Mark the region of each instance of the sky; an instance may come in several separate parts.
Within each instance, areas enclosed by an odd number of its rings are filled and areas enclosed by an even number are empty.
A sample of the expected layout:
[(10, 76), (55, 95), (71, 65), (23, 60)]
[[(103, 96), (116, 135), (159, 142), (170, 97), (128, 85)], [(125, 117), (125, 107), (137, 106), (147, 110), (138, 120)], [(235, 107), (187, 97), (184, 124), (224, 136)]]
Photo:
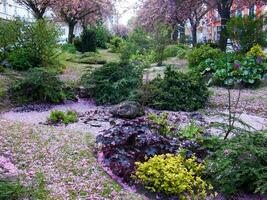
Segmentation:
[(138, 0), (121, 0), (121, 1), (116, 3), (116, 8), (119, 14), (120, 14), (119, 23), (122, 24), (127, 25), (128, 20), (132, 18), (131, 17), (135, 16), (135, 6), (138, 2)]

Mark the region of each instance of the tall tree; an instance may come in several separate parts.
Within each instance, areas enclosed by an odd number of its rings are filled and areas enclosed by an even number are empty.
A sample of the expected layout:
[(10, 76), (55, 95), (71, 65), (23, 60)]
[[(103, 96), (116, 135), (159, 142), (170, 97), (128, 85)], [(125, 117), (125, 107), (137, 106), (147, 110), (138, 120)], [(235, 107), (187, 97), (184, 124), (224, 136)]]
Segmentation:
[(38, 19), (42, 19), (44, 15), (47, 10), (52, 4), (53, 3), (52, 0), (18, 0), (18, 3), (24, 6), (32, 11), (34, 17), (38, 20)]
[(111, 1), (112, 0), (56, 0), (56, 1), (53, 5), (53, 9), (56, 15), (59, 19), (59, 20), (63, 21), (68, 24), (69, 28), (68, 41), (70, 43), (72, 43), (74, 38), (74, 29), (76, 24), (80, 23), (84, 26), (86, 26), (86, 23), (98, 21), (95, 19), (97, 18), (99, 19), (110, 14), (113, 9), (113, 5)]

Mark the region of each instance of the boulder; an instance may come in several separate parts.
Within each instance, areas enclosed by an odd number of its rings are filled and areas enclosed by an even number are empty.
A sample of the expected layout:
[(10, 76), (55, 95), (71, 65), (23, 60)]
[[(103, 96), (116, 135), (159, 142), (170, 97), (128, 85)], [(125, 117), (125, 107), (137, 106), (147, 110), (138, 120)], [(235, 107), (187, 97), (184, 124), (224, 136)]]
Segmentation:
[(110, 110), (110, 113), (115, 117), (117, 117), (127, 119), (133, 119), (137, 117), (143, 116), (144, 115), (144, 111), (142, 107), (139, 103), (132, 101), (125, 101), (121, 103), (112, 107)]

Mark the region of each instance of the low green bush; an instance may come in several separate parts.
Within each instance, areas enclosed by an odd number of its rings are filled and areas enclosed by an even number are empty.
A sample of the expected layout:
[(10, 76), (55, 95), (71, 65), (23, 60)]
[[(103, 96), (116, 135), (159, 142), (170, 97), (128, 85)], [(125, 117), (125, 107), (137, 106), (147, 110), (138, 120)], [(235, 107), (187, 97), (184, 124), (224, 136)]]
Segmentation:
[(189, 54), (188, 56), (189, 66), (192, 69), (199, 71), (197, 67), (203, 62), (208, 59), (214, 59), (218, 58), (222, 55), (222, 51), (218, 50), (220, 49), (215, 49), (211, 47), (208, 45), (203, 45), (198, 48), (193, 49)]
[(223, 142), (221, 145), (218, 145), (216, 150), (208, 160), (207, 173), (216, 189), (221, 192), (227, 195), (233, 195), (242, 192), (252, 192), (264, 194), (267, 194), (267, 148), (266, 150), (267, 142), (267, 132), (257, 132), (255, 133), (247, 133), (241, 134)]
[(157, 155), (150, 159), (146, 162), (142, 163), (137, 163), (137, 168), (135, 176), (148, 190), (155, 192), (162, 192), (171, 195), (178, 195), (180, 199), (206, 199), (208, 191), (213, 188), (200, 176), (205, 168), (205, 165), (197, 162), (197, 158), (193, 157), (188, 159), (181, 155), (176, 155), (168, 154), (166, 155)]
[(76, 53), (76, 49), (75, 45), (67, 43), (65, 44), (64, 44), (61, 46), (62, 50), (69, 53), (74, 54)]
[(26, 77), (17, 81), (11, 88), (10, 91), (11, 97), (13, 102), (17, 103), (22, 104), (30, 102), (45, 102), (58, 103), (63, 101), (66, 97), (64, 90), (64, 86), (63, 82), (59, 80), (58, 75), (56, 72), (43, 68), (33, 68), (28, 71)]
[(107, 44), (111, 36), (110, 32), (109, 31), (104, 25), (100, 24), (96, 27), (95, 26), (96, 38), (96, 43), (98, 48), (108, 49)]
[[(191, 72), (186, 74), (179, 72), (173, 71), (169, 65), (165, 72), (164, 78), (159, 77), (148, 83), (148, 91), (142, 94), (152, 97), (147, 100), (147, 105), (152, 107), (156, 109), (164, 110), (183, 111), (194, 111), (204, 107), (208, 100), (209, 94), (208, 89), (203, 79), (199, 74)], [(145, 99), (142, 97), (137, 97), (137, 99)], [(151, 93), (148, 95), (145, 93)]]
[(55, 124), (62, 123), (68, 125), (66, 124), (74, 123), (78, 121), (78, 116), (76, 112), (70, 110), (69, 109), (66, 113), (62, 111), (54, 110), (54, 112), (53, 110), (48, 118), (48, 121), (53, 123)]
[(111, 39), (109, 46), (111, 52), (114, 53), (118, 53), (122, 52), (123, 47), (124, 43), (123, 39), (121, 37), (115, 36)]
[(176, 45), (170, 45), (169, 47), (168, 45), (164, 51), (164, 57), (168, 58), (171, 57), (176, 57), (177, 55), (177, 54), (179, 47)]
[(4, 73), (5, 72), (5, 68), (4, 67), (0, 65), (0, 73)]
[(112, 62), (114, 63), (108, 63), (103, 66), (96, 69), (92, 72), (89, 72), (84, 75), (81, 80), (82, 85), (87, 89), (89, 95), (95, 99), (97, 104), (107, 104), (105, 103), (115, 104), (127, 99), (130, 95), (134, 89), (138, 88), (142, 83), (142, 75), (140, 70), (136, 68), (131, 64)]

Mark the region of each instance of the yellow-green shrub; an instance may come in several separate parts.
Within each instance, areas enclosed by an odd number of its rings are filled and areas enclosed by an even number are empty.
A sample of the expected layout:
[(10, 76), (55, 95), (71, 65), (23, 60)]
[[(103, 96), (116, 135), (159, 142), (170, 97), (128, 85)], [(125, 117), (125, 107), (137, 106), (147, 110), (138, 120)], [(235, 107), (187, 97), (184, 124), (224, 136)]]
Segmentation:
[(256, 45), (254, 45), (247, 54), (247, 56), (260, 57), (265, 57), (265, 55), (262, 47), (258, 44)]
[(192, 158), (187, 159), (180, 155), (176, 155), (168, 154), (166, 155), (158, 155), (150, 159), (144, 163), (136, 163), (137, 167), (137, 171), (134, 177), (140, 180), (145, 186), (149, 190), (156, 192), (163, 192), (167, 194), (174, 195), (178, 195), (180, 199), (206, 199), (207, 193), (208, 190), (212, 189), (211, 185), (205, 182), (200, 176), (204, 169), (206, 165), (196, 162), (197, 158), (193, 156)]

